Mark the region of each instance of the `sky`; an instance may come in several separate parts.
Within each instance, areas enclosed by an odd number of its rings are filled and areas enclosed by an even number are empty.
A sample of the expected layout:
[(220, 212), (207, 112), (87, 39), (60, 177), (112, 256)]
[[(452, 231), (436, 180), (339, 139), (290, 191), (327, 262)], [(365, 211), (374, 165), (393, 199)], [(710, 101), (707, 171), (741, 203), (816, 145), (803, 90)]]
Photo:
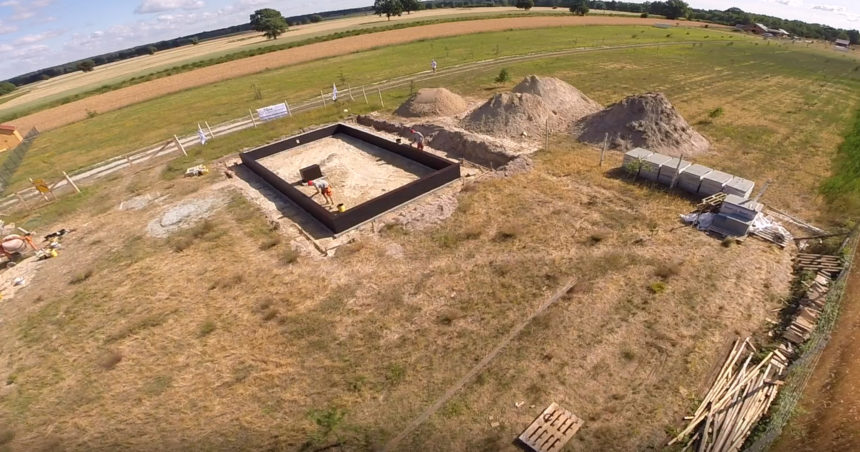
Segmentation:
[[(0, 80), (36, 70), (109, 52), (205, 31), (248, 22), (249, 16), (254, 10), (267, 7), (277, 9), (285, 16), (373, 5), (373, 0), (81, 0), (0, 0)], [(860, 29), (860, 0), (692, 0), (687, 3), (696, 8), (723, 10), (735, 6), (749, 12), (830, 25), (838, 28)]]

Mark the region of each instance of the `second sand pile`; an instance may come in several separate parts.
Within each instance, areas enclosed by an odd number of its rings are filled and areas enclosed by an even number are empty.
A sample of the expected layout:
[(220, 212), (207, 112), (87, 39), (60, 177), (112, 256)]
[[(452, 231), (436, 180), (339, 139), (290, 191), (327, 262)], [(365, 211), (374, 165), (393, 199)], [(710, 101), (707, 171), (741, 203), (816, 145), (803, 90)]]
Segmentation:
[(444, 88), (421, 88), (414, 94), (394, 112), (401, 117), (417, 117), (450, 116), (457, 115), (465, 111), (468, 106), (467, 102), (460, 96)]

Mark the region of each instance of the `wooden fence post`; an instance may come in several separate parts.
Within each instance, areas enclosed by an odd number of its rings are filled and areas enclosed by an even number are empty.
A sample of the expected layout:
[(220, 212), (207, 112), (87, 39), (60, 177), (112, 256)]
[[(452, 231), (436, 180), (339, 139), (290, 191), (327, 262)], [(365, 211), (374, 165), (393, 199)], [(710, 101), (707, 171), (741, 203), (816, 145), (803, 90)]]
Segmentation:
[(23, 204), (27, 210), (30, 210), (30, 208), (29, 204), (28, 204), (20, 193), (20, 191), (16, 191), (15, 194), (21, 204)]
[(365, 88), (366, 87), (362, 86), (362, 91), (366, 104), (369, 104), (366, 93)]
[(71, 186), (75, 189), (77, 193), (81, 193), (81, 191), (77, 185), (75, 183), (68, 175), (64, 170), (63, 173), (63, 174), (65, 178)]
[(253, 115), (253, 113), (250, 108), (249, 111), (249, 115), (252, 121), (254, 127), (256, 128), (257, 126), (256, 122)]
[(608, 133), (605, 133), (605, 136), (603, 146), (601, 151), (600, 156), (599, 166), (603, 167), (602, 166), (604, 159), (604, 155), (607, 148), (608, 140)]
[(354, 99), (353, 95), (351, 91), (351, 86), (352, 85), (348, 84), (348, 92), (351, 100), (354, 101)]
[(289, 117), (292, 117), (292, 112), (290, 107), (287, 101), (285, 99), (284, 103), (287, 109), (287, 110)]
[(188, 155), (184, 147), (176, 135), (174, 135), (174, 140), (176, 144), (184, 155), (186, 156)]
[(210, 135), (210, 137), (214, 139), (214, 134), (208, 122), (204, 121), (205, 126), (206, 125)]
[(381, 94), (381, 90), (378, 86), (378, 93), (381, 105), (384, 109), (384, 103), (383, 98)]
[(322, 89), (320, 93), (323, 104), (323, 108), (327, 107), (326, 106), (325, 96), (323, 90), (322, 92)]

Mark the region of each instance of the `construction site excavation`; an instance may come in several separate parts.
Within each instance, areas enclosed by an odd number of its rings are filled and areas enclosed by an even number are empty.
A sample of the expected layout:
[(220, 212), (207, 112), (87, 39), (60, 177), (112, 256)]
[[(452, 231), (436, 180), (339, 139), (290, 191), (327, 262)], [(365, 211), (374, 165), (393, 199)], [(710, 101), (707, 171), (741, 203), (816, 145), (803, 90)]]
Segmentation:
[(460, 174), (459, 164), (409, 146), (399, 141), (393, 141), (344, 124), (335, 124), (279, 141), (241, 154), (241, 159), (244, 164), (285, 196), (305, 210), (334, 233), (341, 233), (459, 178)]

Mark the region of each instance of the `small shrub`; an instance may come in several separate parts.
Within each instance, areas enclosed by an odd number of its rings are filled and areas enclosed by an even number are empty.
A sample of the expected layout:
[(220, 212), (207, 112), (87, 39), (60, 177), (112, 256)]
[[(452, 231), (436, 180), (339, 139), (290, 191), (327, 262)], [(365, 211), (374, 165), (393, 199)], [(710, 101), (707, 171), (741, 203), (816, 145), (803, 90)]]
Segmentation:
[(278, 310), (274, 309), (272, 309), (263, 314), (262, 319), (265, 321), (269, 321), (276, 318), (279, 314)]
[(281, 262), (285, 265), (290, 265), (295, 263), (299, 260), (300, 253), (294, 249), (290, 248), (282, 252), (281, 258)]
[(74, 285), (80, 284), (90, 278), (93, 274), (93, 269), (88, 269), (80, 273), (75, 274), (69, 282), (69, 284)]
[(654, 274), (658, 277), (665, 281), (674, 276), (678, 274), (680, 270), (680, 264), (676, 262), (674, 263), (663, 263), (659, 265), (655, 268)]
[(215, 331), (216, 325), (214, 321), (210, 320), (205, 320), (201, 325), (198, 331), (198, 337), (204, 337), (210, 334)]
[(621, 354), (622, 358), (628, 361), (632, 361), (635, 357), (636, 356), (634, 352), (630, 349), (628, 348), (624, 348), (621, 352)]
[(737, 243), (737, 238), (732, 236), (727, 236), (721, 241), (721, 245), (726, 248), (730, 248), (731, 247)]
[(495, 80), (496, 83), (505, 83), (509, 81), (510, 81), (511, 77), (509, 72), (506, 68), (502, 68)]
[(670, 38), (673, 36), (671, 35), (673, 34), (669, 33), (665, 35), (666, 38)]
[(87, 117), (91, 119), (92, 118), (96, 117), (98, 114), (98, 112), (96, 111), (87, 109), (86, 111)]
[(346, 413), (342, 410), (334, 407), (323, 410), (312, 410), (309, 414), (310, 419), (314, 421), (317, 426), (320, 427), (320, 431), (318, 435), (319, 439), (325, 438), (330, 433), (340, 425), (344, 418)]
[(99, 356), (97, 360), (97, 364), (105, 370), (110, 370), (114, 368), (122, 359), (122, 355), (118, 352), (114, 350), (106, 350)]
[(270, 249), (280, 244), (281, 240), (280, 236), (274, 236), (267, 239), (260, 244), (259, 249), (263, 251)]
[(667, 285), (662, 281), (652, 282), (648, 287), (649, 291), (653, 294), (657, 295), (663, 293), (667, 289)]
[(649, 13), (645, 12), (643, 12), (640, 14), (640, 18), (647, 18), (649, 17)]
[(406, 372), (406, 368), (401, 365), (397, 364), (392, 364), (388, 366), (386, 373), (385, 379), (389, 384), (394, 385), (400, 383), (405, 377)]
[(717, 108), (709, 112), (708, 116), (712, 119), (715, 119), (719, 117), (723, 114), (723, 108), (721, 107), (717, 107)]
[(518, 226), (510, 224), (505, 224), (498, 229), (494, 237), (494, 241), (499, 242), (503, 242), (510, 241), (514, 239), (521, 234), (521, 230)]
[(593, 246), (607, 239), (609, 234), (605, 231), (596, 231), (589, 235), (587, 242), (588, 245)]

